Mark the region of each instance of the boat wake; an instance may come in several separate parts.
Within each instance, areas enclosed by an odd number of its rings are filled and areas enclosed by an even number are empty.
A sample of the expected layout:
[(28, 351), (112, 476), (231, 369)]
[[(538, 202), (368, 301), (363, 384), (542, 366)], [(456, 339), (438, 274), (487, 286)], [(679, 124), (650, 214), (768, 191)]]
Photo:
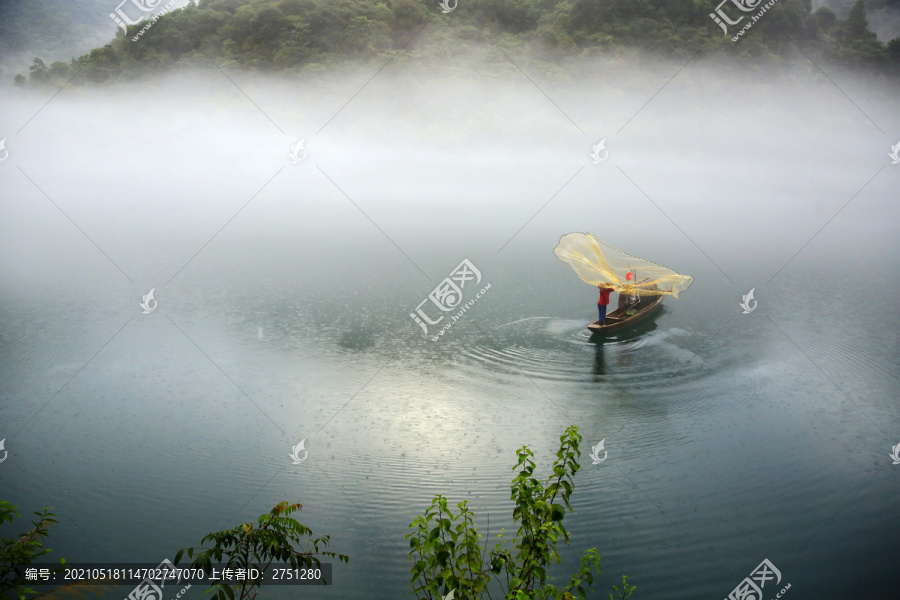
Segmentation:
[(540, 320), (551, 320), (556, 319), (553, 317), (529, 317), (517, 320), (511, 322), (496, 326), (492, 329), (498, 329), (517, 324), (531, 321)]

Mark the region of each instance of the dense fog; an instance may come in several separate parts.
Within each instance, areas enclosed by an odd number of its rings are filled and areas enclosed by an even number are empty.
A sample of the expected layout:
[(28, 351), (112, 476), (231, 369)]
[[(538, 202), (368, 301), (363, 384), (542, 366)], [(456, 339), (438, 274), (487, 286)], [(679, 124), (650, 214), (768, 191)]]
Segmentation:
[[(177, 284), (210, 272), (233, 281), (289, 280), (315, 286), (346, 280), (376, 286), (386, 266), (395, 279), (435, 276), (460, 254), (502, 252), (548, 261), (559, 234), (584, 230), (634, 253), (671, 256), (682, 271), (699, 262), (739, 278), (772, 274), (834, 217), (812, 243), (817, 252), (836, 258), (895, 254), (897, 173), (888, 155), (900, 126), (893, 88), (861, 76), (827, 77), (815, 69), (770, 74), (697, 62), (681, 63), (632, 59), (571, 65), (567, 71), (530, 80), (511, 67), (504, 76), (486, 78), (451, 65), (389, 65), (373, 79), (367, 71), (311, 76), (300, 80), (235, 73), (179, 73), (138, 84), (52, 90), (11, 90), (4, 94), (1, 125), (9, 155), (0, 168), (4, 192), (0, 240), (4, 294), (18, 294), (34, 288)], [(609, 156), (599, 164), (589, 155), (602, 139)]]

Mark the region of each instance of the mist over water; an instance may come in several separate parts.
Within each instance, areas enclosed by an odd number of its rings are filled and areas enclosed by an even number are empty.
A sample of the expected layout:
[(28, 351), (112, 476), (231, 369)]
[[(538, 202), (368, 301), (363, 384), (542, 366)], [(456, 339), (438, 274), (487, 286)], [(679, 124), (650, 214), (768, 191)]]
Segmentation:
[[(298, 519), (352, 559), (336, 567), (333, 589), (301, 588), (307, 598), (406, 597), (408, 582), (406, 527), (436, 493), (470, 501), (484, 537), (513, 528), (508, 487), (517, 448), (528, 444), (545, 470), (567, 424), (581, 427), (583, 453), (560, 576), (572, 572), (584, 548), (597, 546), (603, 558), (602, 597), (624, 571), (642, 599), (724, 597), (765, 557), (779, 566), (794, 598), (848, 597), (865, 585), (869, 598), (889, 597), (896, 588), (898, 478), (887, 453), (900, 439), (898, 318), (889, 301), (900, 291), (897, 194), (900, 170), (886, 155), (900, 133), (896, 88), (847, 73), (835, 84), (816, 71), (769, 73), (707, 64), (623, 59), (570, 65), (561, 73), (526, 80), (518, 71), (489, 76), (444, 64), (390, 67), (366, 84), (372, 73), (323, 74), (292, 81), (258, 75), (178, 73), (141, 84), (65, 89), (57, 95), (9, 90), (0, 101), (0, 128), (10, 155), (0, 168), (0, 415), (11, 459), (0, 466), (0, 487), (20, 511), (51, 504), (62, 516), (49, 547), (69, 561), (157, 562), (214, 531), (252, 520), (281, 500), (304, 503)], [(696, 278), (691, 288), (642, 327), (597, 343), (583, 327), (596, 317), (596, 293), (552, 255), (560, 235), (584, 230), (622, 250)], [(436, 343), (408, 315), (466, 257), (492, 288)], [(611, 460), (593, 466), (585, 451), (604, 438)], [(305, 438), (310, 460), (291, 466), (289, 448)], [(753, 287), (760, 309), (743, 316), (738, 302)], [(595, 165), (588, 154), (605, 137), (609, 158)], [(145, 315), (138, 304), (152, 287), (159, 307)], [(288, 154), (301, 138), (309, 156), (295, 165)], [(296, 597), (296, 588), (273, 588), (271, 598)]]

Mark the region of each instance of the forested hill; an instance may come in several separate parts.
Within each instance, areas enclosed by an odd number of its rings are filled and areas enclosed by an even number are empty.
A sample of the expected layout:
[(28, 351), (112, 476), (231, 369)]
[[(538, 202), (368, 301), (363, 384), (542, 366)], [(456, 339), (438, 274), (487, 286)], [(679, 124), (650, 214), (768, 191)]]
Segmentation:
[[(47, 65), (37, 58), (29, 74), (15, 77), (18, 85), (64, 82), (80, 71), (73, 84), (112, 82), (139, 78), (152, 73), (184, 66), (215, 68), (241, 68), (259, 71), (303, 72), (390, 56), (401, 50), (411, 56), (447, 58), (479, 43), (498, 45), (506, 51), (550, 63), (572, 57), (627, 54), (638, 51), (667, 56), (690, 56), (701, 50), (707, 54), (785, 62), (807, 57), (857, 68), (864, 66), (896, 76), (900, 73), (900, 37), (883, 43), (869, 30), (865, 2), (857, 0), (843, 20), (825, 5), (813, 11), (812, 0), (778, 0), (738, 38), (739, 27), (750, 22), (749, 15), (727, 32), (709, 16), (718, 6), (718, 0), (459, 0), (455, 10), (444, 14), (437, 0), (205, 0), (129, 27), (110, 43), (74, 60)], [(734, 20), (742, 14), (729, 2), (723, 8)], [(453, 7), (457, 0), (447, 0), (447, 7)], [(742, 0), (752, 7), (758, 0)]]

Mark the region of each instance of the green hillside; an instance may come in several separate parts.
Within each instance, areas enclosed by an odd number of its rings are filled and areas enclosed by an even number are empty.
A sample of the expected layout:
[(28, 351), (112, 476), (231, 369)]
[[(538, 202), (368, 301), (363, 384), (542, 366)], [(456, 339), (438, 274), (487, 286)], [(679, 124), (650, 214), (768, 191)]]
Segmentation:
[(102, 83), (133, 79), (184, 65), (212, 69), (237, 67), (257, 71), (302, 72), (384, 58), (401, 50), (411, 56), (449, 61), (482, 42), (548, 64), (572, 57), (637, 53), (690, 57), (698, 52), (725, 58), (736, 57), (785, 62), (813, 57), (828, 62), (873, 69), (893, 75), (900, 73), (900, 38), (883, 44), (869, 29), (864, 1), (858, 0), (843, 20), (825, 6), (813, 11), (811, 0), (779, 0), (739, 37), (735, 33), (740, 25), (751, 22), (749, 17), (725, 33), (709, 16), (716, 4), (709, 0), (461, 0), (457, 9), (443, 15), (437, 1), (409, 0), (206, 0), (165, 14), (156, 21), (137, 24), (108, 44), (69, 62), (36, 61), (28, 76), (17, 76), (17, 84), (58, 83), (80, 73), (73, 83)]

